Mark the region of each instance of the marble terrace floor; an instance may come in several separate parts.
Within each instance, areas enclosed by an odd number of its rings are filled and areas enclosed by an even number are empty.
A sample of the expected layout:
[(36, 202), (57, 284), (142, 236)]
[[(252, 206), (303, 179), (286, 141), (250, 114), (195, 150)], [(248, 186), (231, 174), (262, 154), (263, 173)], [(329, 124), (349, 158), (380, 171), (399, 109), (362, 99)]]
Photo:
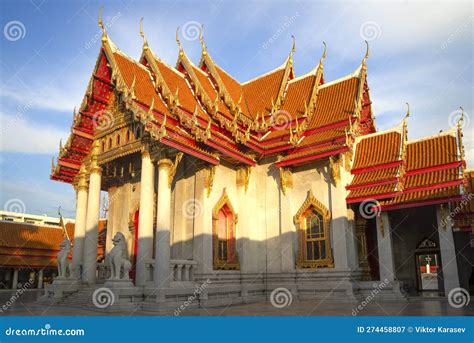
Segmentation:
[[(341, 302), (313, 300), (309, 301), (293, 301), (290, 305), (283, 308), (275, 308), (270, 302), (234, 305), (221, 307), (205, 308), (189, 308), (182, 311), (180, 316), (350, 316), (360, 303), (356, 302)], [(358, 316), (474, 316), (474, 300), (466, 306), (458, 309), (451, 307), (446, 298), (431, 298), (411, 297), (405, 302), (378, 301), (376, 297), (364, 308), (358, 312)], [(107, 312), (97, 309), (88, 309), (57, 305), (49, 306), (36, 303), (36, 299), (42, 293), (32, 290), (24, 293), (10, 306), (6, 310), (1, 308), (6, 303), (13, 293), (9, 291), (0, 291), (0, 309), (4, 310), (0, 315), (39, 316), (80, 316), (115, 315), (123, 316), (154, 315), (174, 315), (174, 310), (163, 312), (154, 312), (139, 310), (134, 311), (126, 310), (119, 312)]]

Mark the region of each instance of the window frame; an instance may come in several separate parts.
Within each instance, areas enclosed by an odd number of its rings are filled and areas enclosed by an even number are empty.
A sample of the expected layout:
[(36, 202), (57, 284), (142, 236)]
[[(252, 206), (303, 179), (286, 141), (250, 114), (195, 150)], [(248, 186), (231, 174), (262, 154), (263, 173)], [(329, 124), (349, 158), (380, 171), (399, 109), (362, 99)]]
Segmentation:
[[(298, 234), (298, 252), (296, 264), (296, 268), (321, 268), (325, 267), (332, 268), (334, 267), (331, 245), (330, 228), (331, 214), (329, 210), (320, 202), (315, 198), (311, 191), (308, 191), (307, 197), (301, 207), (293, 218)], [(307, 217), (314, 212), (313, 211), (320, 215), (322, 220), (321, 226), (322, 224), (323, 239), (319, 238), (308, 240), (307, 235)], [(325, 258), (316, 260), (307, 258), (307, 243), (313, 241), (322, 241), (324, 245), (326, 254)]]
[[(213, 270), (240, 270), (240, 265), (237, 251), (236, 240), (236, 228), (238, 220), (238, 215), (235, 211), (226, 192), (225, 188), (222, 195), (222, 196), (213, 208), (212, 217), (212, 228), (213, 250)], [(221, 259), (219, 255), (219, 234), (218, 236), (219, 228), (219, 214), (224, 208), (226, 212), (227, 252), (227, 259), (225, 260)], [(229, 224), (229, 218), (231, 221)]]

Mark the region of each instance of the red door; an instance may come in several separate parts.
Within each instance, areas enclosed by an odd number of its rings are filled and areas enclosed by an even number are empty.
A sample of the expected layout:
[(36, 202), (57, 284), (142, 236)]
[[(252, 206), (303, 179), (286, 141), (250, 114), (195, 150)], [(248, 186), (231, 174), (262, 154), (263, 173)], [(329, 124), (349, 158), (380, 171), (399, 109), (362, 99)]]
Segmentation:
[(139, 210), (138, 208), (134, 215), (134, 232), (133, 245), (133, 249), (131, 258), (132, 266), (130, 273), (130, 277), (135, 281), (136, 275), (136, 265), (138, 249), (138, 242), (139, 214)]

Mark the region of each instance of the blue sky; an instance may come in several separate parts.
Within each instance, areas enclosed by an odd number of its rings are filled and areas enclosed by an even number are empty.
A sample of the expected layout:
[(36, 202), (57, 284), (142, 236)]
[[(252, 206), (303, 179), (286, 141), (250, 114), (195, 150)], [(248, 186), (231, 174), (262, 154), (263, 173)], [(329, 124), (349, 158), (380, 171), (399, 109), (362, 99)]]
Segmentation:
[(178, 26), (188, 28), (182, 35), (182, 42), (189, 56), (197, 63), (199, 59), (200, 46), (194, 31), (197, 23), (204, 24), (207, 46), (215, 61), (238, 80), (243, 82), (282, 64), (291, 48), (291, 35), (296, 35), (295, 75), (305, 74), (314, 67), (322, 53), (322, 40), (328, 44), (328, 54), (325, 63), (325, 77), (328, 81), (347, 75), (357, 68), (365, 52), (364, 38), (369, 40), (368, 80), (378, 129), (386, 129), (400, 122), (406, 111), (406, 102), (410, 102), (409, 138), (414, 139), (448, 129), (459, 116), (458, 108), (463, 105), (467, 118), (464, 126), (467, 167), (474, 167), (473, 122), (473, 90), (474, 12), (472, 2), (390, 2), (378, 3), (359, 1), (320, 2), (316, 1), (128, 1), (97, 1), (3, 0), (0, 5), (2, 35), (0, 41), (0, 204), (3, 209), (21, 208), (28, 213), (55, 215), (60, 204), (66, 216), (74, 216), (75, 198), (72, 186), (49, 180), (51, 158), (57, 154), (60, 137), (66, 140), (71, 123), (73, 107), (80, 105), (100, 46), (97, 18), (98, 8), (104, 5), (104, 21), (109, 24), (108, 32), (112, 40), (122, 51), (135, 58), (140, 57), (142, 43), (139, 33), (139, 20), (143, 16), (145, 33), (155, 53), (174, 66), (177, 56), (175, 33)]

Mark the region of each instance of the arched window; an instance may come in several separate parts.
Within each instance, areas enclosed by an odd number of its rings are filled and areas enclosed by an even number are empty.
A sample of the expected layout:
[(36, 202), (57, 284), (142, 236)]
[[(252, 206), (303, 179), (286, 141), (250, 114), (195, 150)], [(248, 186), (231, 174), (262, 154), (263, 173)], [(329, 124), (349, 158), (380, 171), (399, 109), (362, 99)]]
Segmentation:
[(109, 150), (112, 146), (112, 138), (109, 138), (108, 145)]
[(307, 198), (300, 209), (294, 217), (294, 222), (298, 231), (298, 254), (297, 267), (302, 268), (333, 267), (333, 260), (331, 250), (329, 228), (331, 216), (329, 210), (316, 199), (309, 190)]
[(236, 249), (235, 228), (238, 218), (230, 202), (230, 200), (226, 193), (225, 188), (223, 194), (213, 210), (213, 263), (214, 269), (239, 269), (240, 266)]
[(120, 142), (121, 138), (119, 133), (116, 138), (116, 145), (119, 146), (120, 146)]
[(130, 139), (130, 132), (131, 131), (127, 130), (126, 135), (126, 142), (128, 143)]
[(106, 151), (105, 150), (105, 140), (103, 140), (102, 143), (101, 147), (102, 145), (102, 152)]

